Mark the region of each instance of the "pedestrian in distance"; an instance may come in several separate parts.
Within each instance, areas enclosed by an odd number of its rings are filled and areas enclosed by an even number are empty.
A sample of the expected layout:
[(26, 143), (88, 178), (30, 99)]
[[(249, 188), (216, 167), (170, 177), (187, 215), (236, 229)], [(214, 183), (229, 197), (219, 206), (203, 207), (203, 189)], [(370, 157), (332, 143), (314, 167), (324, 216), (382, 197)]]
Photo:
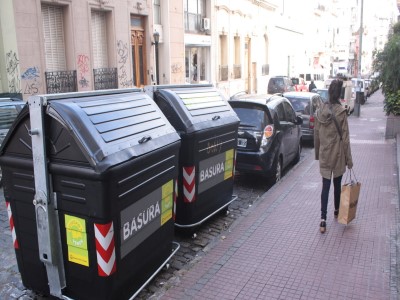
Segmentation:
[(314, 80), (311, 80), (311, 82), (309, 86), (309, 92), (312, 92), (313, 89), (316, 89), (316, 84), (315, 86)]
[(339, 213), (341, 188), (341, 183), (342, 177), (346, 170), (346, 165), (349, 170), (353, 167), (349, 136), (349, 132), (347, 116), (347, 112), (340, 102), (340, 97), (343, 84), (343, 80), (336, 79), (331, 82), (328, 91), (329, 101), (323, 104), (323, 106), (317, 110), (316, 115), (314, 133), (315, 159), (319, 161), (320, 173), (322, 177), (321, 208), (321, 213), (320, 232), (324, 233), (326, 230), (327, 210), (329, 193), (332, 177), (334, 188), (334, 217), (337, 218)]

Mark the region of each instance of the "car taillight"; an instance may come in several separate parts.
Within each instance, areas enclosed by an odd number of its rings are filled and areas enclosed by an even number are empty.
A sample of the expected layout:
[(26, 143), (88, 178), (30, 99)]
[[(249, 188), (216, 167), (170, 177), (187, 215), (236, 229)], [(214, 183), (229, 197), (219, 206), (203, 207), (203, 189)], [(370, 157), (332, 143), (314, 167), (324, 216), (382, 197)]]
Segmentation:
[(315, 120), (314, 116), (310, 116), (309, 124), (309, 128), (312, 129), (314, 129), (314, 124)]
[(262, 146), (264, 146), (268, 143), (268, 139), (274, 134), (274, 129), (273, 125), (267, 125), (264, 130), (264, 132), (262, 140)]

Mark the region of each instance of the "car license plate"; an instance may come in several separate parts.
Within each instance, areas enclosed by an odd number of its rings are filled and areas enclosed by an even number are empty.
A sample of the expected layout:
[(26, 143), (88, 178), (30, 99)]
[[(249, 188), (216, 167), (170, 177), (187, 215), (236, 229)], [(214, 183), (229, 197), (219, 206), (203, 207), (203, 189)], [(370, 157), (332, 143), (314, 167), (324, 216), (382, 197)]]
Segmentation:
[(240, 147), (246, 147), (247, 145), (247, 140), (248, 139), (238, 138), (237, 142), (237, 146)]

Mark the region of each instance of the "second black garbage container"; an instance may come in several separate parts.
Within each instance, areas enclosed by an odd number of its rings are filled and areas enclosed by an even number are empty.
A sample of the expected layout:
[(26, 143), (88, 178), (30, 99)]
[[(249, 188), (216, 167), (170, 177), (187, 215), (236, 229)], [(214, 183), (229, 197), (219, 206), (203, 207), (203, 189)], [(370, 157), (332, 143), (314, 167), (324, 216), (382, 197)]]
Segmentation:
[(239, 121), (238, 117), (218, 90), (211, 85), (197, 85), (167, 86), (146, 86), (144, 91), (151, 96), (158, 105), (164, 114), (180, 135), (181, 141), (179, 164), (178, 196), (176, 202), (175, 223), (176, 227), (195, 227), (219, 211), (224, 210), (236, 198), (233, 194), (234, 166)]
[[(46, 295), (65, 296), (75, 299), (128, 299), (140, 290), (174, 252), (173, 238), (174, 234), (173, 207), (174, 189), (178, 174), (179, 136), (151, 98), (137, 89), (35, 96), (29, 98), (29, 110), (26, 106), (13, 124), (1, 148), (0, 163), (3, 170), (4, 194), (12, 226), (13, 243), (22, 280), (25, 287)], [(40, 181), (49, 181), (48, 198), (41, 196), (47, 192), (41, 189)], [(50, 209), (55, 212), (49, 218), (45, 218)], [(50, 228), (51, 234), (46, 238), (45, 228)], [(40, 150), (46, 154), (40, 162)], [(59, 240), (49, 239), (58, 235)], [(42, 168), (48, 172), (36, 172)], [(54, 273), (60, 280), (53, 278)]]

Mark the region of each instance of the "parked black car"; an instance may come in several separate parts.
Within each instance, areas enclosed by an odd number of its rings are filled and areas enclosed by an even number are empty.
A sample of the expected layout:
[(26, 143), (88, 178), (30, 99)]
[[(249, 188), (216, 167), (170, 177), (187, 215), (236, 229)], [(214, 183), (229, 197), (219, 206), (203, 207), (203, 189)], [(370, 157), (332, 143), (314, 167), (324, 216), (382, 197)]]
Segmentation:
[[(2, 143), (12, 124), (19, 113), (22, 109), (25, 104), (25, 101), (19, 99), (13, 98), (0, 98), (0, 147)], [(2, 173), (0, 168), (0, 187), (1, 185)]]
[(289, 77), (283, 76), (274, 76), (272, 77), (271, 77), (268, 83), (268, 87), (267, 91), (269, 94), (282, 93), (290, 91), (295, 91), (295, 88), (293, 83)]
[(301, 130), (302, 119), (296, 116), (295, 112), (289, 101), (282, 96), (266, 94), (268, 95), (239, 95), (228, 101), (240, 119), (238, 138), (236, 164), (236, 170), (240, 172), (262, 174), (273, 182), (279, 181), (282, 175), (282, 170), (287, 167), (290, 163), (299, 161), (302, 148), (301, 143), (302, 139)]
[(303, 121), (301, 128), (302, 132), (302, 137), (304, 141), (314, 141), (314, 127), (315, 117), (314, 115), (317, 109), (322, 106), (323, 102), (320, 95), (316, 93), (310, 92), (287, 92), (282, 95), (289, 100), (293, 107), (297, 115), (301, 117)]

